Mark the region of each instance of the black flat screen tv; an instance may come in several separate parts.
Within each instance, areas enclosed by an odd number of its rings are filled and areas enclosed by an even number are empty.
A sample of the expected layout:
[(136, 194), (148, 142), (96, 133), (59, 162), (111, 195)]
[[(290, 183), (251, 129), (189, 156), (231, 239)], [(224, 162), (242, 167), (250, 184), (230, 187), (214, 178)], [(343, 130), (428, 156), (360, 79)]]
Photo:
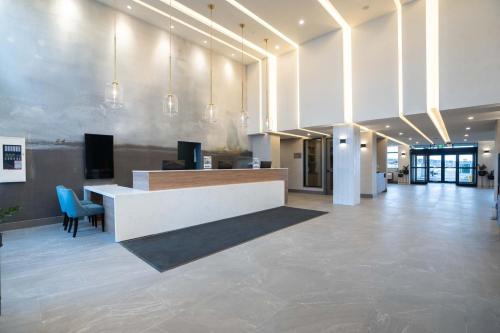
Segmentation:
[(85, 134), (85, 179), (107, 179), (114, 178), (114, 156), (113, 136), (111, 135)]

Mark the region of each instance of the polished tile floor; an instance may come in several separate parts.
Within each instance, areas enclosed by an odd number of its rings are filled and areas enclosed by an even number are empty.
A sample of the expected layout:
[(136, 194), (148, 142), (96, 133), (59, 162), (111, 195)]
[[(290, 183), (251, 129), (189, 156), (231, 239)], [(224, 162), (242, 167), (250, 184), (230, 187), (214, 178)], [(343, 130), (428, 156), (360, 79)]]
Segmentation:
[(431, 184), (427, 186), (390, 185), (389, 192), (374, 199), (365, 199), (358, 207), (332, 207), (330, 196), (290, 194), (290, 206), (327, 210), (329, 214), (269, 235), (164, 273), (159, 273), (115, 243), (107, 236), (91, 228), (82, 228), (75, 240), (62, 232), (60, 224), (5, 233), (5, 246), (1, 249), (2, 265), (3, 314), (0, 320), (0, 332), (176, 332), (402, 332), (406, 333), (445, 332), (500, 332), (500, 237), (496, 222), (490, 219), (493, 194), (491, 190), (457, 187), (453, 185)]

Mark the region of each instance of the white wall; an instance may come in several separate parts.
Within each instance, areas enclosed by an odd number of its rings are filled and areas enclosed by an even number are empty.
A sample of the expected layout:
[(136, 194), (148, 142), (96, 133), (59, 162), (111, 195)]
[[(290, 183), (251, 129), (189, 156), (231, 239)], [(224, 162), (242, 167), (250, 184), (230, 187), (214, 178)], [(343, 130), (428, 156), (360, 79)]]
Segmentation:
[(393, 117), (398, 117), (398, 61), (397, 28), (397, 14), (388, 14), (355, 27), (352, 31), (353, 90), (353, 118), (355, 122)]
[(440, 0), (440, 106), (442, 110), (500, 103), (500, 91), (499, 87), (500, 69), (500, 0)]
[(260, 108), (261, 98), (261, 94), (259, 90), (259, 82), (260, 78), (259, 71), (259, 63), (255, 63), (251, 64), (246, 67), (246, 98), (248, 119), (247, 134), (253, 134), (260, 133), (261, 129)]
[(425, 0), (416, 0), (402, 7), (402, 25), (403, 59), (403, 110), (404, 114), (417, 114), (426, 112), (426, 11)]
[(276, 168), (280, 167), (280, 137), (276, 135), (266, 134), (259, 134), (250, 136), (250, 141), (253, 157), (256, 157), (260, 159), (260, 161), (272, 161), (272, 167)]
[[(360, 203), (360, 132), (359, 128), (353, 125), (343, 125), (333, 127), (333, 203), (341, 205), (356, 205)], [(339, 144), (340, 139), (345, 139), (348, 141), (344, 144)]]
[(277, 62), (277, 112), (278, 112), (277, 127), (279, 131), (294, 129), (298, 128), (298, 112), (297, 81), (297, 51), (293, 51), (278, 57)]
[(308, 42), (301, 45), (299, 53), (300, 59), (300, 123), (302, 127), (331, 125), (335, 123), (343, 123), (344, 118), (343, 105), (343, 71), (342, 48), (342, 35), (341, 31), (335, 31)]

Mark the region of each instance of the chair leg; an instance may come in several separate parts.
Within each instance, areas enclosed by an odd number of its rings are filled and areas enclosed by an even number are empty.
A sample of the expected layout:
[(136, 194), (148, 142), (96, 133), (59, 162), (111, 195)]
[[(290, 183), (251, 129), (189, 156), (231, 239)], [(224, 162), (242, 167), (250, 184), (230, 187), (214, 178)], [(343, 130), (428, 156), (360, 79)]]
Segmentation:
[(64, 215), (63, 224), (64, 230), (67, 230), (68, 225), (68, 221), (69, 219), (67, 214), (65, 212)]
[(102, 227), (102, 232), (105, 232), (105, 215), (103, 214), (101, 215)]
[(73, 235), (73, 238), (75, 238), (77, 233), (79, 219), (77, 217), (75, 220)]
[(69, 222), (68, 231), (66, 232), (70, 233), (72, 229), (73, 223), (73, 218), (69, 218)]

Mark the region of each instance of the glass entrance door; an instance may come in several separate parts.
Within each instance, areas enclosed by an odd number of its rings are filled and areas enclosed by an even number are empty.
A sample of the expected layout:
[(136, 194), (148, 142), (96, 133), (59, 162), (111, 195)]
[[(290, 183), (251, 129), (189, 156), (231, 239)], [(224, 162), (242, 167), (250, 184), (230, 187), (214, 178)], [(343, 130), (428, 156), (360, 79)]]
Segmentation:
[(455, 183), (457, 178), (457, 172), (456, 166), (457, 156), (458, 155), (455, 154), (451, 155), (445, 155), (444, 158), (444, 182), (451, 182)]
[(476, 183), (476, 168), (474, 167), (475, 163), (473, 154), (460, 154), (458, 158), (459, 161), (458, 184), (463, 185), (472, 185)]
[(432, 182), (442, 182), (442, 155), (430, 155), (429, 158), (429, 181)]
[(413, 156), (412, 154), (411, 169), (411, 182), (417, 184), (425, 184), (428, 182), (427, 177), (427, 156), (422, 154), (414, 154)]

